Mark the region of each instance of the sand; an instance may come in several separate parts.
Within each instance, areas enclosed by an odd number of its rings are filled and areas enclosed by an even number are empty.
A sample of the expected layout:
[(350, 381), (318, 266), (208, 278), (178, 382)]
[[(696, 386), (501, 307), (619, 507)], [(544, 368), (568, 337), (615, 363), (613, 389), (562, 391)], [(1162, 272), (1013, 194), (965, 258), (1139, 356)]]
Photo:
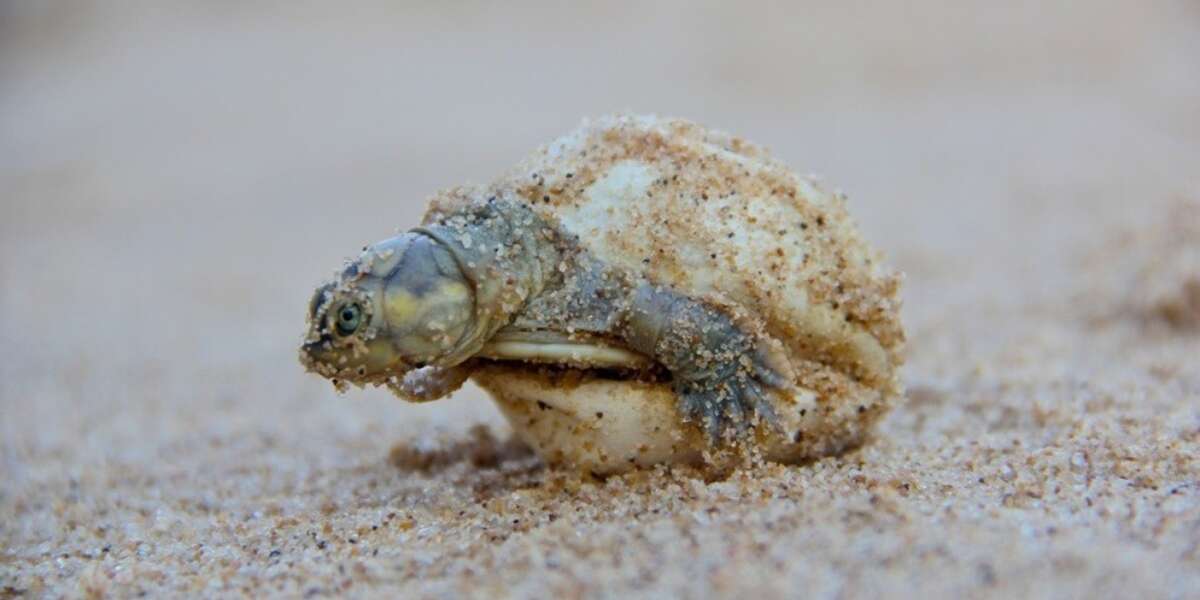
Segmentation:
[[(0, 8), (0, 596), (353, 596), (914, 597), (1200, 597), (1200, 41), (1200, 10), (1186, 2), (1003, 5), (925, 2), (891, 8), (796, 6), (784, 12), (708, 7), (444, 8), (364, 5), (352, 9), (197, 7)], [(781, 159), (846, 191), (866, 236), (906, 272), (907, 395), (862, 449), (803, 466), (756, 466), (713, 481), (687, 469), (658, 469), (602, 479), (547, 468), (508, 438), (507, 424), (476, 388), (428, 405), (406, 405), (377, 390), (338, 396), (295, 361), (310, 289), (362, 245), (415, 222), (432, 190), (468, 181), (485, 181), (584, 116), (624, 109), (681, 115), (767, 145)]]

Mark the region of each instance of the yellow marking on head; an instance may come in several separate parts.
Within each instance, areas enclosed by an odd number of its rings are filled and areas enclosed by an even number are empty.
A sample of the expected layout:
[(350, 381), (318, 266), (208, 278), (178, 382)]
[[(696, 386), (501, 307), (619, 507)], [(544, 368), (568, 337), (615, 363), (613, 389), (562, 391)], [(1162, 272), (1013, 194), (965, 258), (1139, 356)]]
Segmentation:
[(469, 299), (470, 291), (463, 283), (446, 279), (424, 296), (418, 296), (402, 288), (389, 289), (386, 295), (384, 308), (387, 322), (393, 325), (401, 327), (413, 325), (417, 321), (425, 321), (441, 308), (458, 305)]
[(428, 305), (428, 299), (419, 297), (402, 288), (388, 290), (385, 298), (384, 309), (387, 322), (393, 324), (402, 324), (410, 322)]
[(438, 286), (436, 293), (438, 299), (444, 302), (458, 302), (469, 298), (470, 292), (467, 286), (460, 282), (452, 280), (446, 280)]

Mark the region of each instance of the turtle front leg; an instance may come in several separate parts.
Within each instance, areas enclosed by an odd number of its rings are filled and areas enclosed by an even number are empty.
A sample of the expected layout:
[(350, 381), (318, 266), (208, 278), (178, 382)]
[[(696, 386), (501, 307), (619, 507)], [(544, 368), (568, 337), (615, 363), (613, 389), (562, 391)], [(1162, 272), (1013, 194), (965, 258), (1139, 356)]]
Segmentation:
[(763, 349), (728, 316), (716, 309), (696, 300), (656, 286), (641, 284), (633, 292), (623, 329), (625, 340), (633, 349), (653, 357), (671, 372), (680, 410), (685, 420), (698, 420), (714, 444), (733, 433), (743, 438), (757, 419), (778, 429), (778, 420), (767, 396), (771, 390), (787, 390), (791, 384), (771, 366)]
[(422, 403), (443, 398), (458, 390), (474, 371), (474, 365), (469, 361), (452, 367), (437, 367), (429, 366), (407, 372), (401, 377), (394, 377), (385, 382), (389, 389), (400, 398), (409, 402)]

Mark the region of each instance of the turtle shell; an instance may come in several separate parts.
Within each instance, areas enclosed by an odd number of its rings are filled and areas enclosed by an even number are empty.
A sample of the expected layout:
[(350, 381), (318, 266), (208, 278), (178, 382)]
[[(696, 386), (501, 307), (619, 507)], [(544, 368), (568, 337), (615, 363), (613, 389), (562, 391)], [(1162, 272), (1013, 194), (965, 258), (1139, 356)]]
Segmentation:
[[(580, 128), (538, 149), (507, 174), (480, 192), (523, 200), (601, 260), (679, 292), (724, 308), (765, 341), (810, 400), (797, 402), (795, 409), (814, 419), (870, 423), (899, 391), (898, 375), (904, 335), (899, 318), (899, 274), (884, 265), (879, 254), (864, 242), (847, 211), (845, 195), (823, 190), (814, 179), (798, 176), (760, 147), (739, 138), (682, 120), (635, 116), (613, 116), (585, 122)], [(435, 201), (431, 214), (442, 214), (446, 208)]]

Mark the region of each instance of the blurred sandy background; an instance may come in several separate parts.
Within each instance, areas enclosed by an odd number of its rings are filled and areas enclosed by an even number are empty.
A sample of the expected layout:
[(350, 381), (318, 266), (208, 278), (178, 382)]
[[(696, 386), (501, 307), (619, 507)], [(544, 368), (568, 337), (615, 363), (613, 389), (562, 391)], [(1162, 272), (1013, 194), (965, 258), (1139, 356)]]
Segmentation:
[[(1194, 2), (926, 2), (514, 5), (496, 3), (279, 4), (3, 3), (0, 12), (0, 597), (259, 594), (448, 596), (486, 592), (518, 595), (875, 596), (1196, 597), (1200, 592), (1200, 259), (1200, 6)], [(460, 182), (486, 180), (585, 117), (620, 110), (678, 115), (766, 144), (788, 163), (846, 190), (865, 233), (906, 272), (910, 400), (887, 417), (874, 444), (806, 467), (764, 467), (709, 483), (686, 471), (657, 471), (599, 481), (544, 470), (531, 458), (469, 432), (480, 423), (504, 440), (508, 427), (475, 389), (431, 405), (405, 405), (376, 390), (341, 397), (295, 362), (310, 290), (359, 247), (415, 222), (429, 193)], [(427, 459), (428, 469), (390, 459), (396, 444)]]

